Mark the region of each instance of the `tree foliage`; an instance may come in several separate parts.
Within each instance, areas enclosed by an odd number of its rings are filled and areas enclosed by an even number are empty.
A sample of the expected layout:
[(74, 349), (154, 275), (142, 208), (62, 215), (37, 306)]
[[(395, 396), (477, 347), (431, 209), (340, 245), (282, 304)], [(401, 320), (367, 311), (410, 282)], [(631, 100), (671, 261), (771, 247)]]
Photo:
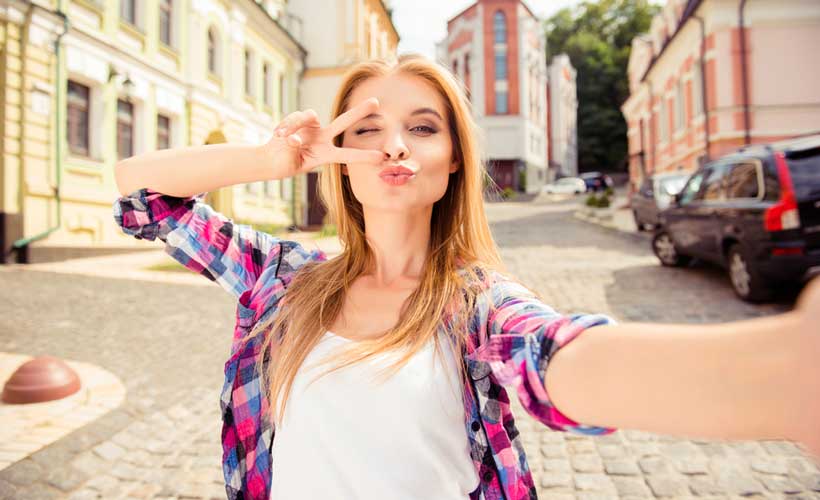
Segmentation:
[(626, 135), (627, 127), (619, 107), (629, 95), (627, 69), (632, 39), (639, 34), (648, 32), (652, 18), (660, 8), (646, 0), (588, 0), (572, 8), (564, 8), (545, 21), (548, 64), (555, 55), (566, 53), (577, 71), (578, 117), (577, 125), (579, 170), (626, 170), (627, 140)]

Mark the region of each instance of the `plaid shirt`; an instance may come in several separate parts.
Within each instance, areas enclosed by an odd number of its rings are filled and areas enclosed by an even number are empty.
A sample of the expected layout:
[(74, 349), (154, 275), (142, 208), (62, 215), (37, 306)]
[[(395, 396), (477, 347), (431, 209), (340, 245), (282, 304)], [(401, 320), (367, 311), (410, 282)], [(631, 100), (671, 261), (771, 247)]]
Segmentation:
[[(212, 280), (237, 297), (236, 325), (230, 356), (225, 365), (225, 380), (221, 395), (223, 463), (227, 499), (268, 500), (272, 475), (271, 454), (274, 430), (268, 419), (261, 416), (269, 409), (254, 365), (260, 350), (259, 337), (245, 343), (236, 342), (256, 324), (276, 313), (278, 304), (295, 273), (305, 262), (327, 260), (323, 251), (308, 251), (296, 242), (279, 239), (244, 225), (236, 225), (196, 197), (176, 198), (144, 188), (114, 202), (114, 217), (125, 233), (144, 239), (165, 241), (167, 252), (180, 263)], [(494, 271), (476, 305), (463, 358), (470, 378), (463, 391), (465, 430), (469, 438), (470, 450), (480, 483), (469, 499), (518, 500), (538, 497), (504, 386), (514, 388), (526, 412), (552, 429), (590, 435), (614, 433), (612, 428), (580, 425), (559, 412), (551, 403), (545, 388), (545, 371), (552, 355), (588, 327), (610, 323), (611, 319), (601, 315), (560, 315), (516, 282)]]

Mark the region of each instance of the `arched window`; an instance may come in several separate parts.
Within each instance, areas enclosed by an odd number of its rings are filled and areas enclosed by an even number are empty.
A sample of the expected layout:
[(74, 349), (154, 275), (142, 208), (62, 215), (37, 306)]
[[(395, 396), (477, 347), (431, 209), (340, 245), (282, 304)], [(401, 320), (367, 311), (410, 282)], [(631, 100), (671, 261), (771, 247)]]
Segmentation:
[(215, 28), (211, 27), (208, 31), (207, 38), (207, 57), (208, 69), (211, 74), (218, 75), (218, 37)]
[(494, 14), (493, 22), (494, 38), (495, 43), (506, 43), (507, 39), (506, 18), (505, 14), (500, 10)]

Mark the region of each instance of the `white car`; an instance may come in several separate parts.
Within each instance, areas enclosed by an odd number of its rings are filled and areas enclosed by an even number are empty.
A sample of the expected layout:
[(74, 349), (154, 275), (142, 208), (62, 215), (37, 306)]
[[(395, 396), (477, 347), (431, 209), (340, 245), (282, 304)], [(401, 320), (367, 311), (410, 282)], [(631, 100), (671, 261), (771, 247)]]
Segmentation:
[(580, 194), (586, 192), (586, 185), (583, 179), (575, 177), (567, 177), (556, 180), (552, 183), (543, 186), (542, 191), (549, 194)]

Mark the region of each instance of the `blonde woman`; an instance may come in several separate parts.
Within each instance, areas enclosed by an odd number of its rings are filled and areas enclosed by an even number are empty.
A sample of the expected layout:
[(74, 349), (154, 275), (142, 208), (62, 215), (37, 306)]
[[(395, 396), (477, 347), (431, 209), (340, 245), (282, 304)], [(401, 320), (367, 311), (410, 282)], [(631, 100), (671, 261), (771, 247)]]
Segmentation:
[[(345, 76), (333, 108), (333, 121), (325, 127), (311, 110), (290, 114), (277, 127), (270, 141), (260, 146), (226, 144), (157, 151), (123, 160), (115, 168), (122, 197), (114, 204), (115, 218), (126, 232), (139, 238), (164, 240), (171, 255), (187, 267), (215, 281), (237, 298), (236, 328), (221, 398), (224, 476), (229, 499), (535, 499), (536, 491), (504, 387), (511, 388), (531, 416), (553, 429), (597, 436), (621, 428), (712, 439), (789, 439), (803, 444), (816, 456), (820, 451), (820, 334), (817, 330), (820, 289), (811, 286), (794, 312), (762, 319), (713, 325), (614, 324), (604, 315), (561, 315), (506, 273), (489, 229), (481, 200), (485, 173), (479, 155), (475, 128), (462, 90), (449, 72), (419, 56), (406, 56), (392, 63), (376, 61), (359, 64)], [(342, 254), (328, 261), (324, 253), (235, 224), (202, 202), (198, 194), (234, 184), (288, 178), (320, 167), (320, 191), (343, 244)]]

